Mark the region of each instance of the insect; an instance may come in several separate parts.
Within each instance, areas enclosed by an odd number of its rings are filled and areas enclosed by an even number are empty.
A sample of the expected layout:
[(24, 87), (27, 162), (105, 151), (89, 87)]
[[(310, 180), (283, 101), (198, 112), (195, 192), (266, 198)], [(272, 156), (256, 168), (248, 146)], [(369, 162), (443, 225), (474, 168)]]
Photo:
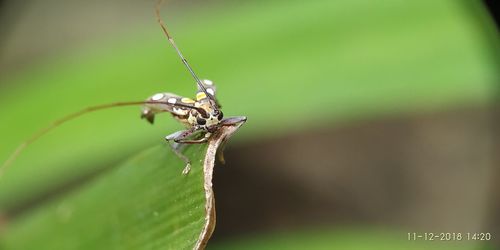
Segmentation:
[(54, 122), (49, 126), (38, 131), (20, 145), (18, 147), (3, 164), (0, 168), (0, 178), (4, 171), (26, 147), (50, 131), (61, 125), (82, 115), (92, 112), (105, 109), (124, 106), (139, 105), (144, 105), (140, 116), (152, 124), (157, 114), (165, 112), (171, 113), (175, 118), (186, 126), (185, 130), (178, 131), (166, 136), (165, 139), (168, 143), (176, 155), (184, 161), (186, 165), (182, 172), (185, 175), (189, 173), (191, 166), (191, 160), (180, 152), (179, 147), (182, 144), (198, 144), (207, 142), (211, 137), (215, 133), (223, 126), (232, 126), (239, 125), (246, 122), (247, 118), (243, 116), (224, 118), (220, 105), (216, 98), (216, 88), (212, 81), (208, 80), (200, 80), (187, 61), (174, 41), (160, 15), (160, 8), (163, 2), (160, 0), (157, 4), (155, 10), (156, 17), (159, 24), (167, 38), (168, 42), (172, 45), (183, 63), (197, 84), (197, 91), (195, 99), (183, 97), (170, 93), (156, 93), (145, 101), (118, 102), (89, 107), (74, 113), (68, 115)]

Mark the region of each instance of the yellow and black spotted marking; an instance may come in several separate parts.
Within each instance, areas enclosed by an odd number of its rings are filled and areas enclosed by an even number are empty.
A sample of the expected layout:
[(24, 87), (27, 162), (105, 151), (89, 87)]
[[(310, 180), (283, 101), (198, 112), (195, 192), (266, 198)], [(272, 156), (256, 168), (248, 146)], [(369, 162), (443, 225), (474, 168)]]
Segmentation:
[[(202, 125), (212, 125), (217, 123), (221, 120), (217, 118), (218, 114), (214, 116), (209, 114), (214, 113), (214, 108), (219, 110), (220, 106), (215, 98), (216, 88), (213, 82), (209, 80), (201, 80), (202, 86), (198, 85), (198, 89), (196, 94), (195, 99), (180, 96), (170, 93), (158, 93), (148, 98), (148, 101), (156, 101), (162, 103), (145, 105), (142, 113), (142, 117), (147, 119), (149, 122), (153, 123), (155, 114), (163, 112), (170, 112), (176, 119), (189, 126)], [(215, 107), (212, 107), (211, 99), (215, 101)]]

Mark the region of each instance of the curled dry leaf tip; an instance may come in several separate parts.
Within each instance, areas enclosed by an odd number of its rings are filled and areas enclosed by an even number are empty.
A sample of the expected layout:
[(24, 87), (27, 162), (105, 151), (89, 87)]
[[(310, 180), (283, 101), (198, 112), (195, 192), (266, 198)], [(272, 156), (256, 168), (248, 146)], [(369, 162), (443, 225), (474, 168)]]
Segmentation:
[(204, 189), (206, 201), (205, 206), (205, 224), (193, 249), (198, 250), (205, 248), (215, 228), (216, 221), (215, 200), (214, 193), (212, 187), (212, 182), (214, 166), (217, 153), (217, 151), (222, 149), (226, 141), (243, 125), (245, 121), (229, 126), (223, 126), (212, 136), (208, 143), (208, 147), (206, 153), (203, 166), (204, 178)]

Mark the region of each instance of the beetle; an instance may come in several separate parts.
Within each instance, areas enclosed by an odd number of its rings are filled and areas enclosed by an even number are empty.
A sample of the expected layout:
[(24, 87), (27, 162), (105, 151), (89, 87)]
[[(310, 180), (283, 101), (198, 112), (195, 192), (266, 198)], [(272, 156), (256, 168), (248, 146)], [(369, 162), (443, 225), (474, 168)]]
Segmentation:
[(232, 126), (246, 121), (246, 117), (236, 117), (224, 118), (220, 106), (215, 98), (215, 86), (211, 80), (201, 80), (199, 85), (195, 100), (170, 93), (158, 93), (150, 97), (145, 105), (140, 117), (145, 119), (151, 123), (154, 123), (155, 115), (162, 112), (167, 112), (171, 113), (173, 117), (186, 126), (185, 130), (178, 131), (166, 136), (165, 139), (170, 145), (176, 155), (185, 161), (186, 165), (183, 174), (189, 173), (191, 161), (178, 150), (178, 144), (195, 144), (207, 142), (213, 133), (217, 132), (221, 126)]
[(153, 125), (155, 117), (158, 113), (168, 112), (179, 121), (186, 126), (185, 130), (178, 131), (166, 136), (165, 139), (176, 155), (184, 161), (186, 165), (182, 172), (185, 175), (189, 173), (191, 166), (191, 160), (180, 152), (179, 146), (182, 144), (195, 144), (206, 143), (211, 137), (215, 133), (223, 126), (236, 126), (246, 122), (247, 118), (244, 116), (240, 116), (225, 118), (220, 105), (215, 96), (216, 92), (216, 88), (212, 81), (208, 80), (200, 80), (174, 41), (160, 15), (160, 9), (162, 2), (161, 0), (156, 5), (155, 12), (157, 20), (168, 40), (195, 81), (197, 86), (197, 90), (195, 99), (183, 97), (167, 92), (154, 94), (145, 101), (118, 102), (89, 107), (74, 113), (68, 115), (60, 119), (55, 121), (49, 126), (38, 131), (17, 147), (0, 168), (0, 177), (2, 177), (4, 171), (17, 157), (26, 147), (44, 135), (62, 124), (88, 113), (100, 110), (122, 106), (143, 105), (141, 113), (141, 118), (145, 119)]

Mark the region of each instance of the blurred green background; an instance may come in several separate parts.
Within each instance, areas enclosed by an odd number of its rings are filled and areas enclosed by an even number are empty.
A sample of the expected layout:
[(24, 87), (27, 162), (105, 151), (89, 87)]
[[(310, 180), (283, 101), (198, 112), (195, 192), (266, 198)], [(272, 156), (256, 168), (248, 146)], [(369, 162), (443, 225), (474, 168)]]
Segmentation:
[[(482, 2), (461, 0), (423, 1), (326, 1), (171, 1), (163, 7), (163, 15), (176, 41), (200, 77), (213, 80), (218, 85), (218, 96), (226, 116), (246, 115), (250, 120), (231, 141), (226, 151), (227, 165), (216, 168), (215, 190), (217, 199), (218, 224), (209, 249), (305, 249), (308, 242), (317, 242), (316, 249), (410, 249), (496, 249), (500, 227), (498, 190), (500, 182), (496, 117), (498, 113), (499, 55), (498, 32)], [(166, 91), (190, 97), (194, 95), (195, 85), (156, 24), (153, 13), (154, 1), (95, 1), (75, 2), (51, 1), (2, 1), (0, 40), (0, 159), (4, 159), (27, 136), (59, 117), (87, 106), (117, 101), (141, 100), (155, 93)], [(94, 113), (57, 129), (27, 149), (0, 182), (0, 207), (10, 224), (9, 215), (28, 214), (54, 192), (65, 192), (64, 188), (85, 176), (98, 175), (101, 170), (163, 141), (162, 137), (182, 127), (166, 115), (151, 126), (139, 119), (139, 108), (131, 107)], [(442, 243), (406, 242), (407, 232), (493, 233), (493, 241), (467, 241)]]

